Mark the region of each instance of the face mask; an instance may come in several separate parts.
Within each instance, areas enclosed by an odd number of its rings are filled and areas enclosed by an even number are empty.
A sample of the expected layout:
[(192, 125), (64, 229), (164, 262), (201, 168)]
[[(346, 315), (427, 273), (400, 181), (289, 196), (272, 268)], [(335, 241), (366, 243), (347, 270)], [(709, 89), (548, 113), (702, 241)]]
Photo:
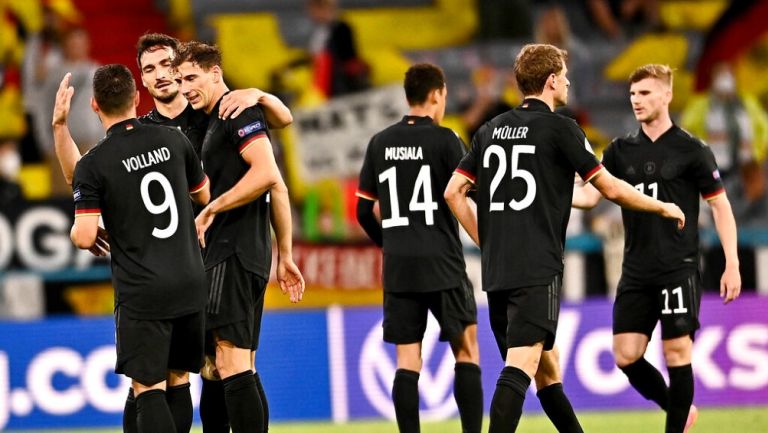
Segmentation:
[(17, 179), (21, 166), (21, 158), (19, 154), (14, 151), (6, 152), (0, 156), (0, 176), (10, 180), (14, 180)]
[(715, 78), (712, 86), (713, 90), (721, 94), (731, 94), (735, 93), (736, 88), (736, 84), (735, 79), (732, 73), (726, 71), (718, 74)]

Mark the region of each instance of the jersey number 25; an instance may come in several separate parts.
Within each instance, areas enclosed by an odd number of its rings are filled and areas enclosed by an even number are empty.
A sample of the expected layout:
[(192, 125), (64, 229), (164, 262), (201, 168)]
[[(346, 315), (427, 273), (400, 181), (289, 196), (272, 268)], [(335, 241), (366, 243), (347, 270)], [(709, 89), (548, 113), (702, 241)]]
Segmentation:
[[(532, 204), (536, 195), (537, 187), (534, 176), (528, 171), (519, 167), (519, 162), (520, 154), (535, 154), (536, 146), (528, 145), (514, 145), (512, 149), (510, 160), (510, 169), (511, 179), (519, 178), (526, 183), (527, 188), (525, 196), (520, 200), (512, 199), (508, 204), (511, 209), (517, 211), (524, 210)], [(507, 169), (506, 157), (506, 153), (503, 147), (494, 144), (489, 146), (486, 150), (483, 157), (483, 168), (490, 168), (490, 160), (493, 155), (498, 159), (498, 168), (491, 180), (489, 193), (490, 211), (502, 211), (506, 208), (504, 202), (500, 201), (494, 201), (494, 195), (498, 187), (503, 179)]]

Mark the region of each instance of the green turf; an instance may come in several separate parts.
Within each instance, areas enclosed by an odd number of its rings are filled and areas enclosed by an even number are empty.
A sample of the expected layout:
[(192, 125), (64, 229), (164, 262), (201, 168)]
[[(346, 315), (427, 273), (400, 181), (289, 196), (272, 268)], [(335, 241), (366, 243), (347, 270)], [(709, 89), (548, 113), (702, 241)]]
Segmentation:
[[(690, 433), (768, 433), (768, 407), (751, 407), (722, 409), (706, 408), (700, 409), (699, 420)], [(661, 411), (626, 411), (624, 412), (581, 412), (579, 416), (585, 431), (589, 433), (659, 433), (664, 431), (664, 418)], [(354, 432), (375, 433), (397, 433), (395, 422), (378, 421), (354, 422), (338, 425), (324, 422), (308, 423), (275, 423), (270, 426), (270, 433), (350, 433)], [(526, 433), (556, 433), (555, 429), (543, 415), (524, 415), (517, 432)], [(431, 423), (423, 422), (421, 432), (426, 433), (461, 432), (458, 419), (445, 422)], [(85, 429), (83, 430), (67, 430), (67, 433), (119, 433), (120, 429)], [(63, 430), (48, 430), (39, 432), (23, 431), (25, 433), (46, 433), (63, 432)], [(200, 427), (192, 429), (193, 433), (201, 433)], [(487, 431), (488, 422), (486, 417), (483, 430)]]

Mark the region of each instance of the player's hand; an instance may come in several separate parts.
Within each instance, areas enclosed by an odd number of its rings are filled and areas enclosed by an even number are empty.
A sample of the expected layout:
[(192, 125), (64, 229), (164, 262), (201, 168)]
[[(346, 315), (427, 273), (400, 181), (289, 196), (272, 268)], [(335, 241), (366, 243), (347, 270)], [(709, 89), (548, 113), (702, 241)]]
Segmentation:
[(97, 234), (96, 241), (93, 246), (88, 251), (95, 256), (99, 257), (106, 256), (110, 252), (109, 237), (107, 231), (103, 228), (99, 226), (97, 229)]
[(278, 263), (276, 271), (277, 279), (283, 294), (288, 294), (291, 303), (296, 303), (302, 300), (305, 287), (305, 282), (300, 271), (292, 259), (288, 259), (278, 258)]
[(677, 220), (678, 230), (682, 230), (685, 225), (685, 216), (681, 209), (677, 205), (673, 203), (669, 203), (663, 202), (663, 209), (661, 215), (663, 217)]
[(210, 226), (214, 220), (215, 214), (211, 212), (210, 205), (204, 208), (196, 218), (195, 221), (196, 230), (198, 238), (201, 248), (205, 248), (205, 234), (207, 230)]
[(267, 94), (259, 89), (252, 88), (254, 89), (243, 89), (231, 91), (223, 97), (219, 107), (219, 117), (222, 119), (235, 118), (247, 108), (257, 105), (262, 98)]
[(60, 84), (56, 94), (55, 103), (53, 111), (52, 126), (57, 126), (66, 125), (71, 104), (71, 100), (74, 93), (74, 88), (69, 85), (71, 77), (71, 73), (66, 73)]
[(723, 303), (727, 304), (736, 299), (740, 295), (741, 287), (741, 279), (738, 266), (726, 266), (725, 270), (721, 278), (720, 285), (720, 297), (723, 298)]

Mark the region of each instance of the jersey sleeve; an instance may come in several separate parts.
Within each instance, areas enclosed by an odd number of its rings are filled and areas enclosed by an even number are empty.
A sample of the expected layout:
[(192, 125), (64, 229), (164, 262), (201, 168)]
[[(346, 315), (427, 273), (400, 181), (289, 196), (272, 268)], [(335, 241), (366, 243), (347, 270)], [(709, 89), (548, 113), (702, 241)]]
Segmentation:
[(189, 191), (192, 194), (196, 193), (203, 189), (208, 182), (208, 178), (203, 171), (202, 164), (189, 139), (184, 134), (179, 132), (178, 134), (179, 138), (178, 139), (184, 152), (185, 168)]
[(568, 119), (564, 119), (565, 126), (559, 130), (561, 134), (558, 141), (559, 146), (574, 169), (580, 175), (585, 183), (590, 180), (604, 167), (597, 159), (584, 133), (575, 122)]
[(267, 123), (260, 107), (255, 106), (248, 108), (236, 118), (227, 120), (229, 138), (237, 147), (240, 155), (258, 139), (261, 138), (269, 138)]
[(479, 129), (477, 133), (473, 136), (470, 148), (460, 161), (454, 172), (454, 173), (462, 176), (474, 184), (477, 179), (478, 158), (481, 152), (481, 148), (482, 137), (484, 137), (487, 130), (487, 124)]
[(90, 215), (101, 215), (100, 196), (101, 185), (97, 174), (94, 167), (95, 163), (93, 158), (86, 155), (76, 164), (73, 180), (73, 195), (75, 206), (75, 217)]
[(706, 200), (710, 200), (725, 192), (718, 167), (716, 163), (715, 158), (710, 148), (702, 144), (698, 152), (698, 157), (694, 166), (694, 174), (701, 196)]
[(602, 164), (610, 173), (615, 174), (617, 169), (615, 159), (615, 149), (618, 143), (618, 139), (614, 139), (604, 150), (602, 160)]
[(451, 170), (455, 170), (459, 165), (466, 152), (466, 148), (462, 140), (456, 133), (451, 130), (446, 131), (448, 144), (447, 150), (443, 153), (447, 159), (447, 163)]
[(366, 152), (360, 173), (358, 187), (356, 192), (356, 196), (369, 200), (374, 201), (378, 200), (376, 175), (375, 168), (374, 153), (373, 149), (376, 138), (376, 136), (374, 136), (369, 143)]

